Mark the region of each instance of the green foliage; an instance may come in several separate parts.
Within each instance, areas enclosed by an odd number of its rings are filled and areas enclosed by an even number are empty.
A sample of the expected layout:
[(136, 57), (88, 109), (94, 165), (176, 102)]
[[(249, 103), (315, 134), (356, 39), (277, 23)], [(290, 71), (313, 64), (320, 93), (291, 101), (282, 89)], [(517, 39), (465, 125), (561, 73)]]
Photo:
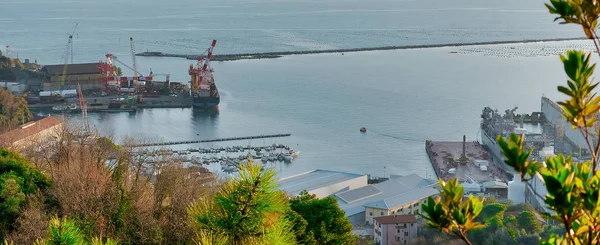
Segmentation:
[(441, 179), (439, 181), (441, 187), (440, 196), (435, 199), (429, 197), (428, 202), (421, 207), (425, 214), (417, 213), (428, 221), (428, 226), (432, 228), (437, 229), (463, 240), (468, 244), (471, 244), (466, 235), (468, 231), (484, 227), (482, 224), (475, 221), (474, 220), (483, 209), (483, 201), (479, 198), (471, 195), (463, 201), (464, 191), (463, 186), (458, 184), (458, 180), (454, 179), (446, 182)]
[(296, 237), (296, 244), (313, 245), (317, 243), (315, 239), (314, 234), (311, 230), (308, 230), (308, 223), (301, 215), (294, 211), (290, 209), (286, 215), (291, 224), (293, 224), (292, 229), (295, 233)]
[(48, 245), (80, 245), (85, 244), (84, 235), (74, 222), (64, 217), (60, 219), (54, 216), (50, 221), (49, 225), (48, 236), (45, 240), (41, 241), (40, 240), (41, 244)]
[(596, 0), (550, 0), (550, 4), (545, 4), (551, 14), (555, 14), (559, 16), (555, 18), (555, 21), (563, 19), (559, 24), (577, 24), (582, 27), (587, 37), (591, 39), (597, 39), (595, 31), (598, 27), (598, 17), (600, 13), (600, 7)]
[[(304, 237), (308, 236), (312, 233), (317, 244), (354, 244), (357, 238), (351, 234), (352, 226), (350, 222), (346, 216), (344, 211), (340, 209), (336, 199), (332, 197), (328, 197), (320, 199), (303, 191), (299, 196), (295, 197), (290, 200), (290, 208), (294, 211), (301, 215), (308, 225), (308, 233), (300, 234), (296, 234)], [(312, 239), (303, 244), (313, 244)]]
[(192, 219), (192, 223), (197, 231), (197, 244), (295, 244), (295, 236), (291, 230), (292, 224), (284, 217), (288, 208), (287, 199), (283, 192), (276, 190), (275, 172), (272, 170), (262, 171), (262, 167), (250, 161), (241, 164), (238, 177), (227, 182), (213, 198), (204, 198), (189, 207), (188, 211)]
[(543, 231), (543, 228), (539, 223), (534, 213), (533, 213), (529, 211), (524, 211), (518, 215), (517, 219), (519, 226), (527, 232), (537, 234)]
[(84, 233), (82, 232), (74, 221), (64, 217), (61, 219), (55, 216), (50, 220), (48, 230), (48, 234), (46, 238), (42, 238), (38, 239), (35, 243), (37, 245), (88, 245), (86, 244), (95, 245), (119, 245), (118, 241), (110, 238), (94, 237), (91, 239), (91, 243), (86, 241)]
[[(600, 99), (594, 91), (598, 84), (592, 80), (595, 64), (591, 64), (591, 55), (581, 51), (570, 50), (560, 57), (568, 78), (566, 86), (559, 86), (558, 91), (566, 95), (567, 99), (557, 103), (562, 107), (564, 118), (571, 124), (572, 128), (580, 131), (587, 143), (592, 159), (575, 164), (570, 156), (566, 157), (561, 154), (548, 158), (543, 163), (529, 159), (533, 149), (524, 149), (524, 135), (511, 134), (506, 139), (499, 135), (497, 140), (507, 165), (516, 170), (521, 176), (521, 180), (525, 182), (537, 177), (545, 183), (548, 193), (545, 197), (535, 193), (538, 197), (543, 198), (547, 208), (554, 212), (548, 216), (564, 225), (564, 230), (561, 234), (553, 233), (540, 244), (600, 244), (600, 171), (596, 171), (599, 162), (600, 146), (600, 131), (595, 131), (597, 114), (600, 110)], [(551, 0), (546, 6), (551, 14), (557, 15), (555, 20), (562, 20), (560, 24), (577, 24), (581, 26), (586, 36), (593, 40), (597, 52), (600, 56), (600, 41), (596, 33), (600, 11), (600, 3), (596, 0)], [(471, 242), (463, 235), (470, 229), (464, 229), (460, 232), (450, 214), (461, 214), (463, 210), (457, 203), (462, 192), (462, 187), (450, 181), (448, 185), (442, 185), (442, 193), (443, 202), (430, 199), (428, 204), (423, 207), (431, 226), (446, 231), (450, 231), (468, 243)], [(506, 230), (515, 244), (519, 235), (542, 231), (533, 213), (529, 211), (523, 211), (515, 221), (513, 217), (505, 223)], [(463, 217), (460, 221), (468, 219)]]
[(30, 166), (28, 162), (17, 153), (8, 150), (0, 147), (0, 238), (4, 237), (8, 231), (12, 230), (11, 226), (20, 214), (20, 210), (27, 201), (27, 196), (35, 193), (40, 189), (44, 189), (50, 186), (50, 182), (48, 178), (36, 169)]
[(99, 137), (95, 140), (97, 140), (97, 144), (101, 147), (106, 147), (114, 150), (118, 150), (120, 147), (117, 145), (110, 139), (106, 137)]
[(529, 204), (527, 203), (519, 203), (521, 204), (517, 204), (509, 206), (508, 206), (506, 211), (508, 212), (519, 211), (532, 211), (536, 210)]
[(518, 136), (515, 134), (511, 134), (506, 141), (501, 135), (497, 137), (498, 144), (502, 150), (502, 153), (505, 158), (505, 163), (513, 168), (518, 172), (523, 174), (521, 175), (522, 181), (527, 181), (531, 179), (535, 174), (535, 173), (540, 166), (534, 162), (527, 161), (533, 149), (526, 151), (523, 146), (525, 140), (524, 135)]
[(563, 107), (565, 119), (572, 124), (573, 128), (583, 128), (592, 127), (597, 118), (593, 115), (600, 110), (599, 104), (600, 100), (593, 91), (599, 83), (592, 83), (591, 78), (594, 71), (595, 65), (590, 65), (590, 58), (591, 54), (586, 54), (581, 51), (570, 50), (564, 55), (560, 55), (565, 71), (569, 78), (568, 82), (568, 87), (563, 86), (559, 86), (557, 90), (571, 98), (557, 103)]
[[(596, 172), (592, 175), (592, 162), (588, 161), (575, 164), (570, 156), (565, 158), (562, 154), (546, 159), (545, 166), (540, 163), (531, 163), (526, 159), (520, 159), (518, 153), (523, 148), (517, 149), (505, 146), (518, 143), (514, 140), (518, 138), (513, 133), (508, 141), (508, 144), (501, 144), (502, 149), (506, 156), (512, 156), (515, 158), (505, 160), (511, 167), (518, 166), (543, 166), (540, 168), (514, 168), (520, 171), (521, 175), (532, 177), (536, 174), (540, 175), (546, 185), (548, 193), (544, 200), (548, 208), (552, 209), (555, 213), (550, 217), (564, 224), (568, 231), (574, 229), (574, 234), (565, 234), (566, 239), (585, 244), (596, 244), (591, 242), (597, 239), (598, 233), (592, 232), (595, 228), (600, 208), (599, 202), (600, 172)], [(554, 235), (547, 241), (551, 243), (563, 241), (563, 237)]]
[(504, 205), (499, 203), (491, 203), (493, 204), (488, 204), (484, 206), (480, 214), (480, 218), (484, 220), (486, 220), (493, 217), (493, 216), (502, 215), (507, 209), (508, 208)]

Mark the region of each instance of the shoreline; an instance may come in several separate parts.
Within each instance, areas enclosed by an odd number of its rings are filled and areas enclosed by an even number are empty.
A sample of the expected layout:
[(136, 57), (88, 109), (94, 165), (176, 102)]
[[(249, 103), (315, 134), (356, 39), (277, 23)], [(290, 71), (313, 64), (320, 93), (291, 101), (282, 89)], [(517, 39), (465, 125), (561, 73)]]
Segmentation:
[[(387, 46), (381, 47), (354, 48), (342, 49), (319, 50), (299, 51), (266, 52), (258, 53), (230, 54), (220, 54), (212, 56), (211, 61), (231, 61), (249, 59), (271, 59), (280, 58), (284, 56), (295, 55), (320, 54), (329, 53), (361, 52), (368, 51), (394, 50), (417, 49), (434, 48), (472, 46), (491, 45), (514, 44), (525, 43), (548, 42), (557, 42), (570, 41), (587, 40), (587, 38), (581, 37), (579, 38), (565, 38), (543, 39), (532, 39), (513, 41), (500, 41), (480, 42), (462, 43), (440, 44), (418, 45)], [(164, 57), (183, 58), (191, 60), (196, 60), (199, 55), (197, 54), (175, 54), (160, 52), (156, 52), (146, 51), (148, 52), (137, 53), (136, 56), (157, 57)]]

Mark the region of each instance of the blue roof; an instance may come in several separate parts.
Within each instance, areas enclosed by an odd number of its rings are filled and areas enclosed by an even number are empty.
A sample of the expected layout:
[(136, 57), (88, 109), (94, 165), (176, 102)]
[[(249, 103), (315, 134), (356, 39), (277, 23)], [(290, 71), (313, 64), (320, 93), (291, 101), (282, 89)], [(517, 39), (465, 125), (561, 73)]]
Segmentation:
[(277, 181), (279, 185), (278, 189), (285, 191), (291, 195), (297, 195), (304, 190), (310, 192), (310, 191), (329, 186), (345, 181), (361, 177), (366, 175), (362, 175), (349, 173), (333, 171), (317, 169), (312, 171), (307, 172), (300, 174), (282, 178)]

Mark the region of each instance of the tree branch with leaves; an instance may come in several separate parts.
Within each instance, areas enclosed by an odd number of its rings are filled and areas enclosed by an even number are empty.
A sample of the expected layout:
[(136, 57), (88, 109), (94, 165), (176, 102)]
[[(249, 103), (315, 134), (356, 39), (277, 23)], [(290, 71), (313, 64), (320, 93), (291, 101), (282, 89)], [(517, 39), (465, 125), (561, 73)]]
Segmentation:
[[(570, 50), (560, 56), (567, 78), (567, 86), (559, 86), (558, 91), (566, 95), (567, 99), (557, 103), (562, 107), (563, 116), (573, 129), (580, 131), (591, 153), (591, 159), (576, 163), (572, 157), (559, 154), (540, 162), (530, 157), (533, 149), (524, 149), (524, 135), (511, 134), (506, 138), (498, 136), (497, 141), (505, 158), (505, 163), (521, 175), (521, 181), (525, 182), (538, 198), (544, 200), (545, 206), (549, 211), (548, 216), (564, 225), (565, 234), (552, 234), (548, 240), (540, 242), (543, 244), (600, 244), (600, 173), (597, 169), (600, 152), (600, 132), (596, 130), (598, 112), (600, 111), (600, 99), (595, 91), (598, 84), (592, 78), (595, 68), (591, 61), (591, 53), (574, 50)], [(465, 202), (475, 199), (470, 197), (462, 202), (462, 186), (452, 180), (447, 183), (440, 181), (442, 188), (440, 192), (441, 197), (436, 200), (430, 199), (427, 205), (423, 205), (424, 216), (432, 226), (455, 236), (470, 244), (464, 233), (472, 229), (465, 225), (469, 219)], [(556, 15), (555, 21), (561, 20), (560, 24), (576, 24), (581, 26), (587, 38), (593, 41), (596, 53), (600, 54), (600, 42), (596, 31), (600, 14), (600, 5), (597, 0), (552, 0), (546, 6), (550, 13)], [(548, 193), (544, 196), (539, 195), (529, 182), (536, 178), (543, 182)], [(478, 213), (473, 212), (469, 214), (476, 217)]]

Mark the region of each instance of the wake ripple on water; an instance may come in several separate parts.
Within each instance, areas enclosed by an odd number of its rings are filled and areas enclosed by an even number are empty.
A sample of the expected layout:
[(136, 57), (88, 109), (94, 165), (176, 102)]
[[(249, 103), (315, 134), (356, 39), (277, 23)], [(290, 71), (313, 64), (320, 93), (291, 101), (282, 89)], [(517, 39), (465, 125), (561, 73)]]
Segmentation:
[(371, 129), (368, 129), (369, 132), (371, 132), (375, 133), (380, 136), (387, 137), (403, 141), (418, 142), (422, 142), (424, 141), (420, 140), (408, 138), (401, 137), (388, 134), (379, 132)]

